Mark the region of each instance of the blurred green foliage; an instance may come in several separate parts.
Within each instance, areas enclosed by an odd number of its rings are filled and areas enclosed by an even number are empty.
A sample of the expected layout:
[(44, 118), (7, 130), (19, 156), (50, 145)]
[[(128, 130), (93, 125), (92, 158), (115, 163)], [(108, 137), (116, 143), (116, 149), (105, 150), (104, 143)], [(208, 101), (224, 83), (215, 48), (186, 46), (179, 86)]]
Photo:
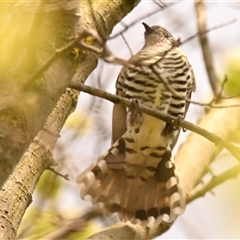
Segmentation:
[(17, 239), (32, 239), (30, 240), (37, 239), (73, 239), (71, 240), (85, 239), (87, 238), (99, 230), (94, 222), (89, 222), (79, 221), (79, 218), (66, 219), (55, 211), (42, 211), (32, 208), (27, 211), (25, 218), (20, 227)]
[(61, 182), (60, 177), (59, 177), (54, 173), (50, 171), (45, 171), (42, 175), (38, 182), (37, 187), (36, 185), (36, 190), (41, 198), (46, 200), (49, 201), (54, 201), (61, 187)]
[(235, 57), (232, 58), (227, 61), (226, 67), (226, 71), (228, 80), (225, 86), (225, 92), (230, 96), (238, 94), (240, 94), (240, 56), (239, 54), (237, 55), (236, 53)]
[(85, 112), (78, 109), (79, 110), (75, 110), (68, 118), (65, 124), (65, 127), (74, 131), (77, 136), (79, 136), (83, 134), (89, 127), (91, 119), (90, 120), (90, 116), (86, 116), (86, 114)]

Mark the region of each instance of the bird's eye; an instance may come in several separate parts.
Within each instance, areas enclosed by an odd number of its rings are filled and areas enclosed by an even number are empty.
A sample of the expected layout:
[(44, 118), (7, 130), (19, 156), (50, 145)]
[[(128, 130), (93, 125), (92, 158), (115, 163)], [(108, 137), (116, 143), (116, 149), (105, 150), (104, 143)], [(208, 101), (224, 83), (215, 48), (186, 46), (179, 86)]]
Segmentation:
[(164, 36), (167, 38), (169, 38), (169, 34), (168, 33), (164, 33)]

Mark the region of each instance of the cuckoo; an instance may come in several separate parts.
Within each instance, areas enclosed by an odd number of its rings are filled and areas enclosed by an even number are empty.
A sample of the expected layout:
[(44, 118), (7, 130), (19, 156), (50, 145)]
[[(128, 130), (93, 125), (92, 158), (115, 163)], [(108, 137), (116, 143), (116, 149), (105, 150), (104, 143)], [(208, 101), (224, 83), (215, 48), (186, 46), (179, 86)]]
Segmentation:
[(135, 109), (134, 104), (140, 103), (173, 117), (183, 119), (188, 109), (191, 94), (195, 89), (195, 83), (193, 70), (185, 54), (180, 50), (178, 41), (165, 29), (159, 26), (149, 26), (144, 22), (145, 32), (145, 43), (142, 49), (128, 60), (126, 65), (122, 67), (116, 83), (116, 94), (134, 102), (133, 107), (128, 108), (123, 105), (115, 104), (113, 109), (112, 126), (112, 144), (108, 151), (82, 173), (78, 178), (81, 189), (81, 197), (90, 196), (93, 204), (100, 202), (109, 213), (117, 212), (120, 220), (135, 223), (147, 223), (152, 220), (158, 223), (163, 221), (171, 222), (184, 210), (184, 200), (175, 171), (175, 165), (171, 155), (172, 150), (177, 141), (181, 128), (177, 127)]

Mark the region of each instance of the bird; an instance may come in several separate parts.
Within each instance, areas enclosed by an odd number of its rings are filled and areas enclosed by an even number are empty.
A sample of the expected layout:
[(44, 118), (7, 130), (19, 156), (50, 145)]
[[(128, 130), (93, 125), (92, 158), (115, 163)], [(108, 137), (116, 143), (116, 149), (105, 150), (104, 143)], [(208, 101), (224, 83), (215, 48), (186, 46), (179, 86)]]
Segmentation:
[(150, 26), (143, 22), (145, 41), (143, 48), (136, 54), (132, 56), (122, 68), (116, 82), (116, 94), (132, 101), (133, 106), (129, 107), (119, 104), (114, 104), (112, 119), (112, 143), (110, 149), (78, 176), (77, 181), (81, 190), (80, 196), (84, 199), (90, 199), (93, 204), (100, 203), (107, 213), (117, 213), (121, 221), (136, 224), (145, 225), (152, 221), (158, 224), (162, 222), (172, 223), (184, 210), (185, 204), (184, 195), (180, 186), (172, 154), (172, 150), (176, 143), (181, 130), (180, 127), (171, 124), (137, 110), (135, 106), (140, 103), (175, 118), (184, 119), (188, 109), (190, 96), (195, 90), (195, 79), (193, 69), (186, 56), (179, 48), (179, 41), (174, 38), (169, 31), (160, 26)]

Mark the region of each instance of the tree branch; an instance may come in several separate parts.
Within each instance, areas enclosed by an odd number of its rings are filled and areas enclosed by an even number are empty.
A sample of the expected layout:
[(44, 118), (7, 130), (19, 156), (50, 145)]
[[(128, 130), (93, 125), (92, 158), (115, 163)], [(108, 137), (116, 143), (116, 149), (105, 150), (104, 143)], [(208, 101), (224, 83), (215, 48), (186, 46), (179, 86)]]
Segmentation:
[[(202, 35), (200, 33), (199, 38), (201, 47), (205, 65), (211, 87), (214, 94), (214, 96), (219, 96), (218, 95), (221, 90), (221, 85), (219, 80), (216, 74), (213, 63), (212, 51), (209, 45), (208, 38), (206, 34)], [(199, 33), (206, 32), (206, 23), (205, 8), (204, 4), (202, 0), (195, 0), (195, 8), (197, 16), (197, 20), (198, 30)]]
[(39, 178), (45, 169), (46, 170), (53, 162), (52, 153), (60, 131), (64, 124), (68, 116), (72, 111), (72, 107), (76, 106), (77, 100), (76, 93), (72, 90), (68, 90), (60, 99), (53, 111), (50, 115), (45, 125), (44, 130), (41, 130), (36, 137), (20, 160), (14, 171), (0, 191), (0, 226), (2, 226), (0, 233), (0, 239), (14, 239), (15, 237), (22, 218), (27, 208), (32, 201), (32, 195)]
[[(179, 126), (185, 129), (187, 129), (199, 134), (215, 144), (220, 146), (226, 149), (236, 158), (240, 161), (240, 148), (222, 139), (216, 135), (212, 133), (189, 122), (175, 118), (172, 117), (166, 114), (164, 114), (160, 111), (156, 110), (139, 103), (134, 106), (136, 109), (148, 114), (152, 116), (160, 119), (164, 121), (172, 124), (175, 126)], [(122, 104), (128, 107), (133, 107), (133, 102), (129, 100), (119, 96), (111, 94), (107, 92), (76, 82), (71, 82), (69, 86), (70, 87), (74, 89), (88, 93), (92, 95), (100, 97), (110, 101), (116, 104)]]
[[(177, 169), (177, 173), (179, 177), (183, 190), (186, 194), (190, 193), (199, 183), (206, 172), (208, 172), (210, 163), (215, 159), (218, 154), (222, 149), (222, 146), (217, 147), (210, 142), (206, 139), (199, 135), (193, 132), (191, 132), (188, 136), (185, 142), (181, 145), (175, 158)], [(240, 112), (230, 108), (218, 110), (216, 109), (212, 109), (198, 121), (197, 125), (201, 128), (206, 130), (217, 135), (223, 139), (231, 141), (232, 137), (237, 134), (239, 130)], [(234, 101), (230, 101), (230, 103), (240, 102), (240, 99), (235, 99)]]
[(237, 165), (231, 168), (216, 176), (213, 176), (211, 180), (203, 184), (200, 184), (191, 191), (187, 196), (187, 203), (189, 203), (193, 201), (198, 198), (205, 196), (205, 195), (207, 192), (211, 192), (215, 187), (220, 185), (230, 179), (236, 178), (240, 173), (240, 164), (237, 164)]
[[(25, 85), (25, 81), (31, 73), (45, 62), (54, 50), (69, 42), (69, 36), (73, 35), (80, 16), (75, 15), (78, 10), (75, 3), (72, 9), (64, 10), (64, 3), (62, 4), (63, 10), (57, 3), (52, 3), (56, 8), (52, 13), (41, 11), (40, 7), (49, 6), (46, 1), (41, 1), (39, 8), (34, 12), (28, 15), (25, 11), (21, 14), (13, 14), (11, 9), (6, 19), (12, 19), (10, 26), (14, 25), (14, 31), (16, 34), (6, 41), (7, 45), (3, 44), (8, 50), (2, 58), (7, 58), (11, 55), (9, 62), (11, 62), (4, 71), (4, 76), (1, 71), (0, 86), (0, 102), (1, 106), (0, 115), (0, 145), (4, 147), (0, 147), (0, 165), (4, 170), (0, 175), (0, 187), (13, 171), (23, 153), (45, 123), (48, 116), (50, 114), (56, 103), (75, 73), (74, 65), (78, 62), (72, 54), (61, 58), (46, 71), (44, 73), (41, 78), (37, 78), (31, 79), (31, 86)], [(15, 51), (16, 45), (21, 46), (19, 52)], [(18, 15), (12, 18), (8, 16)], [(8, 52), (14, 52), (12, 55)], [(31, 23), (24, 24), (29, 21)], [(30, 6), (35, 3), (30, 3)], [(18, 124), (21, 127), (17, 128)]]
[[(202, 178), (206, 169), (208, 169), (210, 163), (215, 159), (217, 154), (221, 151), (222, 147), (217, 147), (211, 141), (193, 132), (189, 134), (187, 139), (181, 146), (175, 157), (177, 175), (179, 176), (180, 184), (184, 194), (187, 195), (192, 191)], [(206, 115), (201, 118), (197, 124), (199, 129), (207, 129), (203, 131), (214, 133), (214, 137), (216, 133), (222, 139), (227, 139), (234, 133), (239, 132), (240, 111), (237, 111), (233, 108), (227, 108), (223, 109), (211, 109)], [(141, 227), (137, 225), (132, 225), (128, 223), (117, 223), (112, 226), (92, 236), (90, 239), (106, 239), (110, 236), (114, 239), (123, 239), (122, 234), (125, 234), (126, 239), (151, 239), (161, 234), (171, 227), (171, 225), (164, 225), (145, 227)], [(99, 96), (104, 96), (104, 98), (110, 100), (108, 93), (99, 90), (97, 93), (91, 88), (83, 86), (84, 90), (88, 93)], [(159, 118), (163, 120), (170, 120), (160, 113), (143, 110), (142, 106), (138, 105), (138, 109), (148, 114)], [(240, 99), (232, 99), (228, 104), (240, 104)], [(121, 102), (122, 99), (114, 96), (113, 102), (117, 103)], [(124, 100), (123, 103), (130, 107), (131, 101), (128, 102)]]

